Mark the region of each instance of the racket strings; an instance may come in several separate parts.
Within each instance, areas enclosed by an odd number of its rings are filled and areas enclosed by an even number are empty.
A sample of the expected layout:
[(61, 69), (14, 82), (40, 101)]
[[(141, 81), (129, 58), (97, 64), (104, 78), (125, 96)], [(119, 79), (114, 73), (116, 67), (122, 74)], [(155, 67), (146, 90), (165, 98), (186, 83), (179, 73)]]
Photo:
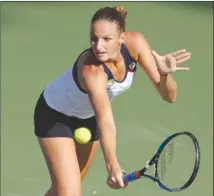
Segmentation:
[(191, 176), (194, 169), (195, 163), (195, 157), (196, 155), (194, 143), (193, 143), (191, 138), (183, 135), (174, 138), (167, 143), (163, 149), (160, 155), (157, 167), (157, 174), (159, 178), (161, 184), (162, 184), (167, 187), (172, 188), (179, 188), (183, 186), (187, 183)]
[(164, 176), (166, 172), (166, 153), (165, 149), (164, 149), (161, 154), (160, 156), (161, 160), (161, 180), (164, 180)]
[(173, 140), (169, 142), (168, 147), (168, 163), (169, 165), (172, 161), (174, 153), (174, 141)]
[(169, 147), (163, 149), (162, 153), (160, 155), (160, 163), (161, 175), (160, 177), (163, 182), (164, 178), (164, 177), (166, 173), (167, 165), (167, 164), (171, 164), (173, 159), (174, 151), (174, 142), (173, 140), (169, 142), (167, 146)]

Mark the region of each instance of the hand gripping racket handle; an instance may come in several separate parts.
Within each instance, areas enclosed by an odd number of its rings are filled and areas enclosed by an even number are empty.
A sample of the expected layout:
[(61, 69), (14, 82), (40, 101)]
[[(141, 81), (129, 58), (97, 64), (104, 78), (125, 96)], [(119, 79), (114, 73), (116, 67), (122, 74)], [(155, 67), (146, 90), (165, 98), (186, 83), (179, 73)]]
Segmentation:
[(140, 177), (141, 176), (139, 171), (138, 171), (131, 173), (123, 176), (123, 181), (125, 182), (129, 182), (139, 179)]

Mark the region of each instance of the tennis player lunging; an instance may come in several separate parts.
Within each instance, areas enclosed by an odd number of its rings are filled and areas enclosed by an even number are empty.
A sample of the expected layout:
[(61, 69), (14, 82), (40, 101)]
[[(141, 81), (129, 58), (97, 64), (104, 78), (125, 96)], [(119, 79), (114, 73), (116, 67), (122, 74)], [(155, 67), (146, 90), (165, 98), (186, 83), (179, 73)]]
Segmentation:
[[(173, 103), (176, 99), (177, 90), (176, 83), (170, 74), (178, 70), (185, 71), (190, 69), (186, 67), (177, 67), (177, 65), (190, 59), (191, 54), (185, 50), (181, 50), (162, 56), (153, 51), (142, 34), (138, 32), (133, 32), (125, 31), (125, 23), (127, 12), (122, 5), (114, 8), (106, 7), (98, 10), (93, 17), (91, 21), (90, 36), (90, 41), (91, 47), (80, 54), (75, 63), (56, 79), (45, 87), (37, 103), (34, 116), (35, 128), (35, 132), (42, 150), (49, 170), (52, 183), (45, 196), (81, 196), (81, 182), (86, 174), (93, 160), (100, 142), (104, 156), (108, 175), (107, 179), (107, 183), (110, 187), (115, 189), (125, 187), (122, 177), (122, 170), (118, 161), (116, 151), (116, 128), (111, 106), (111, 100), (131, 87), (134, 80), (138, 63), (148, 75), (163, 100)], [(79, 127), (87, 127), (91, 130), (92, 136), (91, 141), (87, 144), (83, 145), (75, 143), (73, 139), (74, 130)]]

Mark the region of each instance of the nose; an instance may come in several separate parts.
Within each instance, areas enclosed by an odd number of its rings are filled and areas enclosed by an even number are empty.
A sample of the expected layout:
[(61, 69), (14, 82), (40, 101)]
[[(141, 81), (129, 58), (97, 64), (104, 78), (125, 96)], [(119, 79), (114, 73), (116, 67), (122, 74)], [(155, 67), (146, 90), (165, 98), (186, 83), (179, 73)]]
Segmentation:
[(98, 39), (95, 45), (96, 50), (98, 50), (102, 49), (103, 45), (103, 43), (101, 39)]

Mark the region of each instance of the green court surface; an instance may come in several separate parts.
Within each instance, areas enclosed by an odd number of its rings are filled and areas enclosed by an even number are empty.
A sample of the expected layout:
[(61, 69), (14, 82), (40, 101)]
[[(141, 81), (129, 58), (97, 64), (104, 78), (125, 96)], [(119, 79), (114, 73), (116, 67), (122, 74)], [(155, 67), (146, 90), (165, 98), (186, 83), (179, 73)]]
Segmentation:
[[(211, 3), (147, 2), (128, 2), (122, 3), (129, 11), (127, 29), (143, 32), (151, 46), (161, 54), (181, 48), (185, 48), (192, 52), (192, 59), (184, 65), (192, 69), (188, 72), (178, 72), (173, 74), (178, 84), (178, 95), (176, 103), (170, 104), (162, 101), (143, 71), (139, 69), (134, 87), (118, 98), (112, 103), (118, 131), (118, 154), (122, 167), (129, 171), (142, 167), (155, 151), (166, 135), (179, 131), (187, 130), (195, 134), (201, 144), (201, 167), (195, 182), (189, 189), (175, 194), (180, 196), (209, 196), (213, 195), (212, 187), (213, 183), (213, 127), (212, 123), (213, 93), (213, 56), (213, 16)], [(1, 196), (42, 196), (49, 185), (49, 178), (45, 163), (33, 132), (33, 111), (36, 101), (44, 86), (51, 81), (70, 66), (82, 50), (89, 46), (89, 29), (90, 19), (95, 11), (100, 7), (121, 4), (113, 2), (95, 2), (91, 3), (77, 2), (54, 3), (44, 2), (30, 2), (26, 3), (4, 2), (1, 6), (1, 133)], [(174, 194), (165, 192), (148, 180), (142, 180), (131, 183), (128, 189), (120, 190), (112, 190), (106, 186), (106, 173), (102, 154), (100, 150), (83, 184), (83, 196), (93, 195), (94, 191), (100, 196), (131, 196), (151, 195), (165, 196)], [(184, 160), (179, 160), (181, 165)]]

